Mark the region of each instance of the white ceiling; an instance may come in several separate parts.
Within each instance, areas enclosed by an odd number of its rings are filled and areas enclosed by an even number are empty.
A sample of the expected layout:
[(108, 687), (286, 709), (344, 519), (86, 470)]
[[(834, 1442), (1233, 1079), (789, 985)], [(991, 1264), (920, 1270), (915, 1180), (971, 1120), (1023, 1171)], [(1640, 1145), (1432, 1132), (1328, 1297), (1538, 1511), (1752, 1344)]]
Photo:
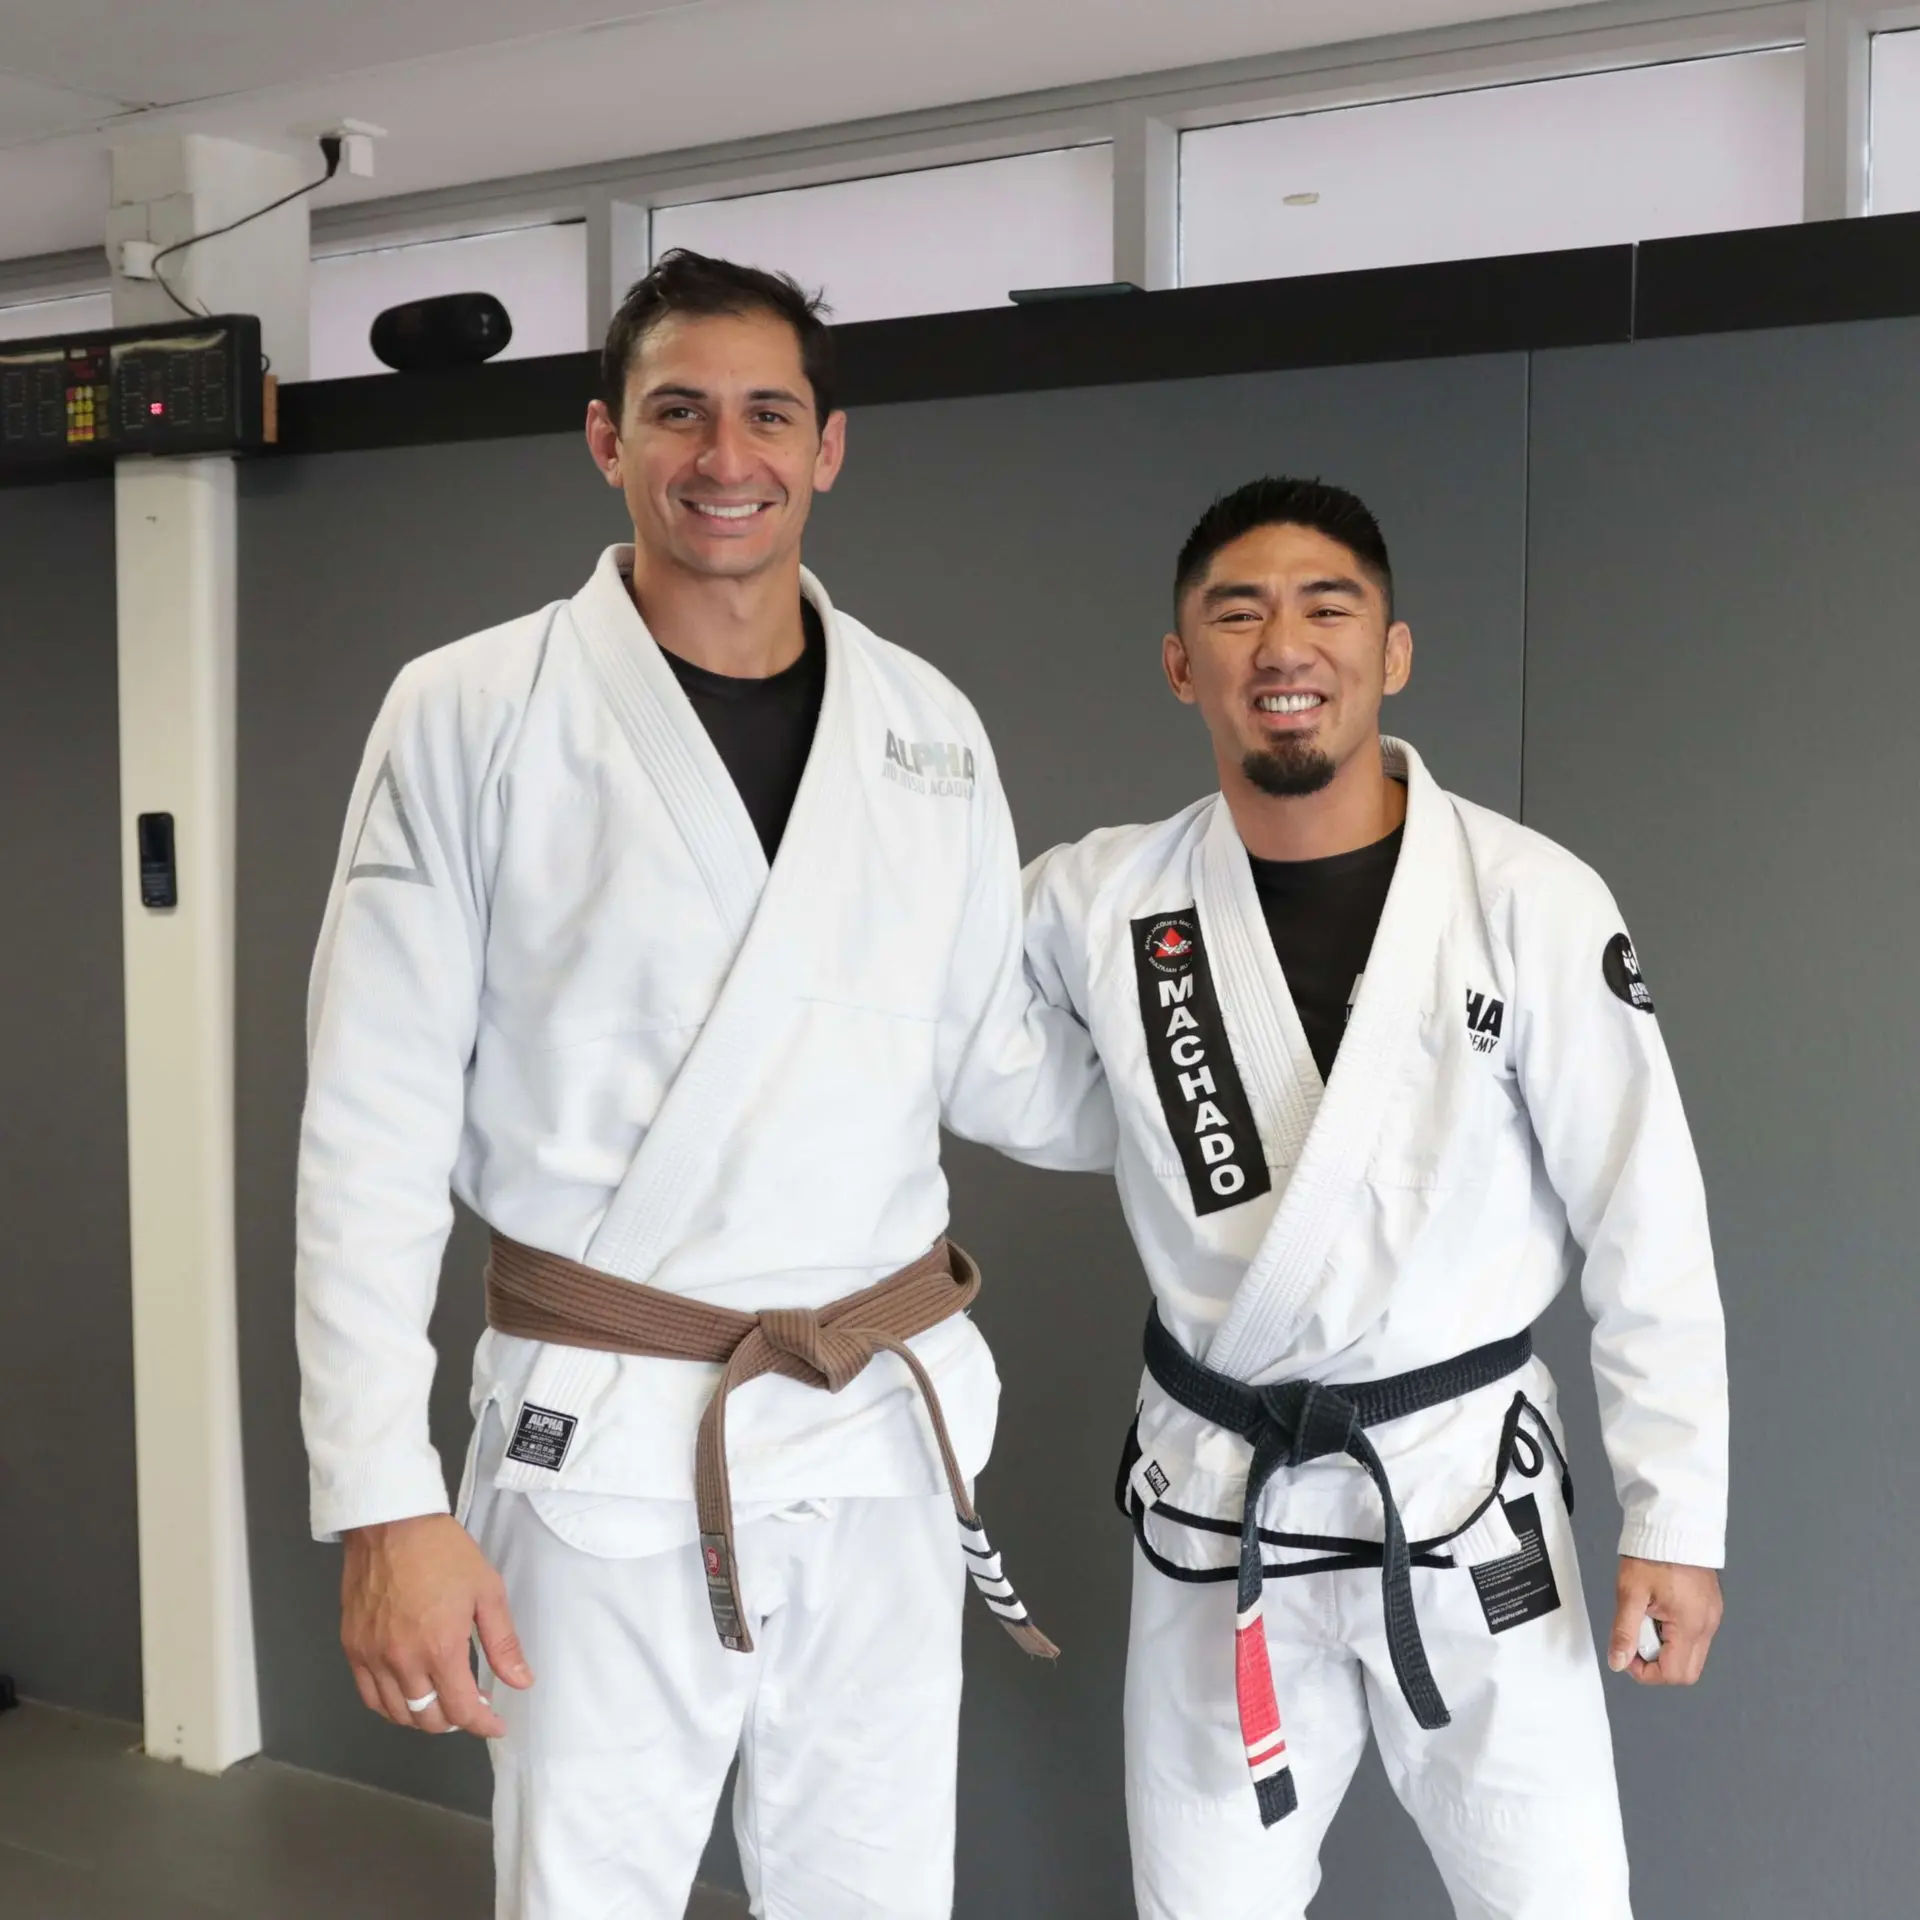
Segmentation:
[(537, 13), (520, 0), (8, 0), (0, 0), (0, 259), (94, 244), (105, 220), (107, 149), (137, 133), (192, 129), (281, 144), (347, 116), (385, 127), (376, 180), (334, 182), (320, 204), (441, 187), (1121, 75), (1551, 7), (1565, 0), (544, 0)]

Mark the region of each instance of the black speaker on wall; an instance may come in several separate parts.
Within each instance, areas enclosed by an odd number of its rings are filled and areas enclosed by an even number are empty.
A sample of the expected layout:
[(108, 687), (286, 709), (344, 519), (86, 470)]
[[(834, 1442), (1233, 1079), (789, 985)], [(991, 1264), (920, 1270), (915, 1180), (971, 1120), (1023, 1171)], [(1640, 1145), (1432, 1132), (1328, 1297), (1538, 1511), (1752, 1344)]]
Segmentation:
[(438, 371), (479, 365), (503, 351), (512, 338), (512, 324), (505, 306), (492, 293), (472, 292), (445, 295), (394, 306), (377, 315), (370, 330), (371, 351), (387, 366), (401, 372)]

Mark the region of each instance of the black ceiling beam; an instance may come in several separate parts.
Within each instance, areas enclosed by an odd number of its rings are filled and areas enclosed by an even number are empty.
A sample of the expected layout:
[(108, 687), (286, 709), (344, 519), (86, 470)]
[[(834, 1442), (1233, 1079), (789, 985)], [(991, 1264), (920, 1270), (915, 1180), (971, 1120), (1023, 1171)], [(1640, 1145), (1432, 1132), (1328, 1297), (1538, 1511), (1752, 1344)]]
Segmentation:
[[(852, 324), (837, 328), (843, 391), (853, 406), (1349, 364), (1598, 345), (1694, 334), (1920, 315), (1920, 213), (1817, 223), (1596, 248), (1080, 299)], [(583, 353), (503, 362), (456, 372), (295, 383), (280, 392), (280, 442), (266, 457), (576, 431), (594, 391), (597, 355)]]

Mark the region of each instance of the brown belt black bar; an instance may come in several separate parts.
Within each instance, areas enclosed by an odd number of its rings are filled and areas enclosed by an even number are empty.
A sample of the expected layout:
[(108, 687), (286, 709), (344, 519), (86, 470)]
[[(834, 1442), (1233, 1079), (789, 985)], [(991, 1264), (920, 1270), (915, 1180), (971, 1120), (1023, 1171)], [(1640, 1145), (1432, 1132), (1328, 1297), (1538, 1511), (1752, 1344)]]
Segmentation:
[(920, 1259), (872, 1286), (818, 1308), (775, 1308), (753, 1313), (723, 1308), (622, 1278), (523, 1244), (495, 1232), (485, 1276), (488, 1325), (514, 1337), (617, 1353), (719, 1364), (725, 1370), (699, 1424), (694, 1484), (704, 1564), (717, 1632), (724, 1646), (743, 1653), (753, 1649), (738, 1574), (725, 1430), (727, 1400), (736, 1388), (770, 1371), (834, 1393), (851, 1383), (881, 1350), (895, 1354), (906, 1364), (926, 1405), (962, 1535), (970, 1575), (991, 1610), (1024, 1651), (1052, 1659), (1059, 1651), (1031, 1620), (1008, 1580), (970, 1500), (934, 1384), (907, 1341), (968, 1308), (980, 1289), (980, 1269), (963, 1249), (944, 1239)]

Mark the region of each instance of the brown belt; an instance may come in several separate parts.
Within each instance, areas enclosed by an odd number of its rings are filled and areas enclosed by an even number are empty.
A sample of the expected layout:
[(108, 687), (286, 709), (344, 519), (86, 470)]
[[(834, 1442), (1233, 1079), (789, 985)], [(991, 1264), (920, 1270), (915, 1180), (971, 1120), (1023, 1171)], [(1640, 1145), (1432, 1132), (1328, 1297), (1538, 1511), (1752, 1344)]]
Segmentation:
[(944, 1468), (972, 1579), (996, 1616), (1025, 1651), (1051, 1658), (1059, 1651), (1031, 1621), (1000, 1566), (966, 1491), (935, 1386), (907, 1341), (969, 1307), (981, 1287), (977, 1264), (948, 1240), (877, 1284), (818, 1308), (774, 1308), (752, 1313), (729, 1309), (619, 1278), (570, 1259), (526, 1246), (495, 1231), (486, 1275), (487, 1323), (501, 1333), (549, 1343), (625, 1354), (716, 1363), (725, 1369), (700, 1423), (696, 1449), (696, 1504), (710, 1601), (722, 1645), (742, 1653), (753, 1649), (739, 1582), (725, 1435), (726, 1403), (734, 1389), (770, 1371), (836, 1393), (847, 1385), (883, 1350), (905, 1362), (924, 1400)]

